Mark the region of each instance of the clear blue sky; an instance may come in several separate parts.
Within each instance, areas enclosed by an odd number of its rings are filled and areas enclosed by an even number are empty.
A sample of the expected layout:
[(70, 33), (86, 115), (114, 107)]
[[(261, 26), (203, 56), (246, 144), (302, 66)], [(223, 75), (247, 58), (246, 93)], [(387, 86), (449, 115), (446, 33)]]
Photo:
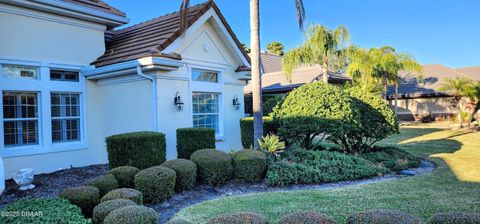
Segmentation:
[[(397, 51), (411, 54), (422, 64), (438, 63), (453, 67), (458, 67), (480, 65), (480, 0), (304, 0), (307, 17), (306, 25), (313, 23), (319, 23), (331, 28), (341, 25), (346, 26), (350, 31), (352, 43), (365, 48), (387, 45), (393, 46)], [(271, 41), (278, 41), (284, 43), (287, 49), (300, 44), (304, 38), (302, 32), (298, 28), (293, 0), (261, 0), (261, 37), (262, 49)], [(178, 10), (181, 0), (104, 0), (125, 12), (131, 20), (131, 25)], [(249, 0), (215, 0), (217, 4), (241, 42), (249, 44)], [(192, 5), (204, 2), (206, 0), (191, 0)]]

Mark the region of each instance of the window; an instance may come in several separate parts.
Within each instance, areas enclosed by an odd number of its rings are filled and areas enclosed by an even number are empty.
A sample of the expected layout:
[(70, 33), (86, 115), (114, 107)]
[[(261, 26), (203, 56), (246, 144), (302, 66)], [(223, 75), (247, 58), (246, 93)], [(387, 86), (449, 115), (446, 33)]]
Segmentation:
[(52, 142), (56, 143), (60, 142), (75, 141), (80, 141), (80, 110), (79, 103), (80, 95), (76, 93), (51, 93), (51, 105), (52, 127)]
[(2, 72), (3, 76), (11, 78), (22, 78), (37, 79), (38, 73), (38, 68), (34, 67), (27, 66), (11, 65), (4, 64), (3, 66), (2, 64)]
[(55, 70), (50, 70), (50, 80), (55, 81), (69, 81), (78, 82), (79, 80), (79, 73), (75, 71), (69, 71), (57, 70), (53, 69)]
[(218, 72), (204, 70), (192, 69), (192, 79), (193, 81), (212, 82), (217, 83), (218, 81)]
[(215, 129), (215, 133), (219, 135), (219, 95), (220, 94), (216, 93), (192, 92), (193, 116), (193, 126), (196, 127), (212, 128)]
[(38, 144), (38, 100), (37, 93), (29, 92), (3, 92), (3, 100), (4, 144), (6, 147), (13, 146), (27, 145)]

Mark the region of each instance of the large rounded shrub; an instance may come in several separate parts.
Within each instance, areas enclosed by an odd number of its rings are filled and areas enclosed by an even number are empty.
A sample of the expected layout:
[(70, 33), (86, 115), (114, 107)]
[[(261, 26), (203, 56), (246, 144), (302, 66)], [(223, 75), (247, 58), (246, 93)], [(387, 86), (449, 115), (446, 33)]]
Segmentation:
[(143, 201), (143, 196), (141, 192), (137, 190), (128, 188), (119, 188), (121, 189), (116, 189), (109, 192), (104, 196), (100, 199), (102, 203), (110, 200), (123, 199), (127, 199), (133, 201), (138, 205), (142, 205)]
[(136, 206), (126, 206), (115, 210), (110, 213), (104, 220), (104, 224), (120, 224), (118, 223), (125, 224), (156, 224), (158, 217), (157, 213), (154, 209), (142, 206), (134, 205)]
[(233, 169), (230, 156), (226, 153), (218, 150), (212, 149), (205, 149), (194, 152), (191, 156), (191, 160), (197, 165), (198, 171), (198, 175), (202, 181), (212, 185), (218, 185), (226, 183), (231, 177)]
[(177, 159), (175, 160), (167, 161), (164, 163), (162, 165), (175, 171), (176, 175), (175, 191), (177, 192), (181, 192), (183, 191), (192, 189), (195, 185), (197, 176), (197, 167), (195, 163), (189, 160), (183, 159)]
[(143, 193), (144, 201), (149, 202), (159, 202), (172, 196), (174, 193), (176, 179), (176, 175), (175, 171), (169, 168), (162, 166), (156, 166), (143, 170), (136, 174), (134, 180), (136, 189)]
[(66, 199), (71, 203), (80, 207), (83, 214), (87, 217), (91, 217), (93, 209), (99, 202), (100, 193), (99, 189), (93, 186), (81, 186), (79, 187), (68, 188), (61, 192), (59, 196)]
[(208, 221), (208, 224), (266, 224), (268, 223), (266, 219), (262, 216), (258, 214), (254, 213), (246, 212), (240, 212), (238, 213), (226, 214), (217, 216), (212, 219)]
[(247, 181), (257, 181), (262, 179), (266, 169), (267, 162), (267, 158), (265, 153), (255, 150), (245, 149), (247, 150), (242, 150), (234, 153), (232, 157), (233, 164), (234, 168), (234, 175), (236, 179)]
[(134, 178), (136, 174), (140, 171), (138, 168), (130, 166), (120, 166), (108, 171), (108, 174), (113, 174), (117, 180), (120, 188), (133, 188), (134, 186)]
[(118, 182), (114, 175), (110, 174), (106, 174), (108, 175), (101, 176), (94, 179), (90, 181), (88, 185), (96, 187), (99, 189), (100, 197), (104, 196), (105, 194), (114, 189), (117, 189), (119, 186)]
[(313, 212), (309, 211), (311, 212), (296, 212), (290, 213), (284, 216), (280, 219), (279, 224), (335, 224), (336, 222), (331, 218), (323, 214), (317, 212)]
[(404, 212), (392, 210), (375, 210), (369, 211), (361, 212), (348, 216), (346, 223), (349, 224), (419, 224), (421, 223), (420, 219), (414, 216)]
[(480, 213), (475, 213), (455, 212), (451, 212), (447, 213), (440, 213), (435, 215), (430, 219), (428, 223), (431, 224), (480, 224)]
[(126, 199), (114, 199), (116, 200), (111, 200), (103, 202), (98, 205), (94, 208), (93, 213), (92, 222), (95, 224), (101, 224), (105, 218), (111, 212), (119, 208), (125, 207), (126, 206), (137, 205), (136, 203), (130, 200)]

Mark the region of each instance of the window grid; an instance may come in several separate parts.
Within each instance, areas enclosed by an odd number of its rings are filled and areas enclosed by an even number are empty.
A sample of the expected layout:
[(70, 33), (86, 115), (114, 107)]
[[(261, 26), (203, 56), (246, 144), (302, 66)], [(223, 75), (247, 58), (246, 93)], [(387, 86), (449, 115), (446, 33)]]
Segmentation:
[(61, 142), (76, 141), (80, 141), (80, 112), (79, 103), (80, 95), (76, 93), (51, 93), (51, 103), (52, 125), (52, 142), (56, 143)]
[(3, 92), (3, 99), (4, 145), (7, 147), (29, 145), (34, 145), (38, 144), (38, 98), (37, 93), (27, 92)]
[(215, 130), (216, 134), (219, 134), (219, 93), (213, 93), (195, 92), (192, 94), (193, 114), (193, 126), (198, 127), (211, 128)]
[(67, 71), (55, 69), (51, 69), (53, 70), (50, 70), (50, 80), (55, 81), (65, 81), (78, 82), (79, 80), (79, 73), (74, 71)]

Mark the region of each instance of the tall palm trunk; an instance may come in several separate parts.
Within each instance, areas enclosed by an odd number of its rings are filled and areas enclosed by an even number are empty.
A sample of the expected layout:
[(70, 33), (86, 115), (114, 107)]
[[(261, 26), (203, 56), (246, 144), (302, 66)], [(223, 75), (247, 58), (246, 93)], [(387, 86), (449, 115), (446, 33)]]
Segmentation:
[(457, 117), (459, 121), (460, 128), (463, 128), (463, 121), (461, 113), (461, 109), (460, 102), (458, 102), (457, 105)]
[(260, 67), (260, 38), (259, 29), (260, 31), (259, 22), (260, 19), (259, 14), (259, 0), (250, 0), (250, 31), (251, 53), (251, 60), (252, 72), (251, 76), (252, 80), (252, 95), (253, 109), (254, 123), (253, 127), (254, 135), (254, 148), (258, 148), (258, 140), (263, 136), (263, 132), (262, 95)]
[(329, 77), (328, 71), (329, 72), (328, 64), (325, 60), (323, 63), (322, 70), (323, 76), (322, 74), (322, 79), (324, 83), (328, 83)]

